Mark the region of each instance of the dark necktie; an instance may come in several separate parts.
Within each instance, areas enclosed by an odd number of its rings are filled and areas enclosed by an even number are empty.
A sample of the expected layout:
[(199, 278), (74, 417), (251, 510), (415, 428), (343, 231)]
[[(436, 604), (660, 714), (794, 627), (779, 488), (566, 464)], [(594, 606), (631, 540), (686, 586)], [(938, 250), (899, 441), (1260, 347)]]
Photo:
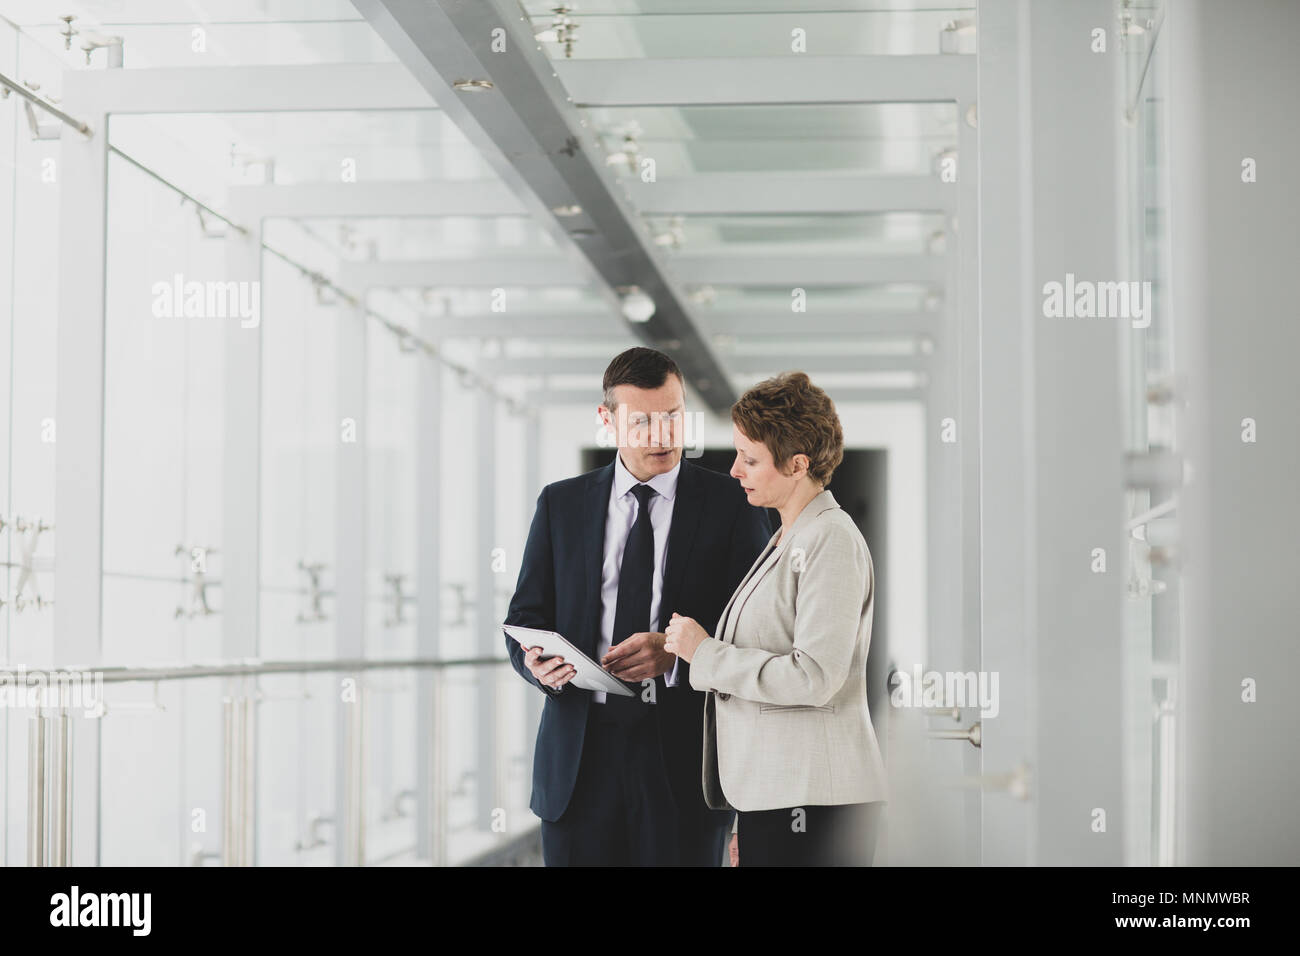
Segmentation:
[[(612, 645), (617, 645), (633, 634), (649, 631), (652, 598), (654, 551), (654, 536), (649, 511), (649, 500), (656, 492), (648, 484), (637, 484), (631, 490), (638, 502), (637, 514), (625, 545), (620, 568), (615, 618), (611, 637)], [(638, 695), (633, 697), (609, 694), (606, 699), (611, 708), (629, 717), (645, 716), (649, 706), (639, 697), (643, 690), (640, 682), (628, 682)]]

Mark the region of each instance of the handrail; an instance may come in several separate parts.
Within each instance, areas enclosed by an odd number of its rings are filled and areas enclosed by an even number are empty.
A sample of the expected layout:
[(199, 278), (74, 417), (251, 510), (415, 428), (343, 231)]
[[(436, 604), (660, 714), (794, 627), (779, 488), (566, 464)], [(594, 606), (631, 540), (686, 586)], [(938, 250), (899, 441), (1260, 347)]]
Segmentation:
[(7, 76), (0, 74), (0, 87), (18, 94), (37, 107), (50, 114), (85, 136), (92, 136), (92, 129), (84, 122), (76, 119), (47, 100)]
[[(494, 667), (511, 662), (507, 657), (289, 660), (270, 661), (250, 659), (190, 664), (88, 668), (50, 668), (0, 667), (0, 683), (28, 684), (43, 677), (53, 685), (88, 676), (97, 684), (285, 674), (408, 669), (431, 669), (434, 706), (442, 706), (442, 674), (453, 667)], [(61, 699), (55, 716), (42, 715), (40, 706), (29, 720), (28, 758), (27, 845), (28, 866), (68, 866), (71, 856), (71, 768), (69, 761), (70, 716)], [(256, 712), (246, 684), (243, 691), (223, 699), (222, 748), (223, 765), (221, 851), (217, 855), (226, 866), (248, 866), (254, 862), (255, 838), (252, 754), (254, 749)], [(365, 864), (365, 825), (363, 776), (365, 771), (364, 682), (357, 687), (356, 706), (348, 708), (343, 740), (345, 789), (338, 815), (341, 825), (342, 862), (351, 865)], [(445, 863), (446, 827), (441, 738), (445, 731), (441, 711), (433, 711), (434, 744), (429, 757), (430, 851), (435, 865)], [(52, 730), (51, 767), (45, 753)]]
[(250, 676), (265, 674), (353, 671), (417, 668), (441, 670), (457, 667), (490, 666), (510, 663), (509, 658), (485, 657), (460, 659), (421, 658), (399, 659), (344, 659), (265, 661), (256, 660), (220, 662), (212, 664), (104, 667), (71, 665), (55, 668), (0, 667), (0, 680), (40, 675), (48, 679), (65, 679), (71, 674), (91, 674), (107, 683), (152, 682), (200, 678)]

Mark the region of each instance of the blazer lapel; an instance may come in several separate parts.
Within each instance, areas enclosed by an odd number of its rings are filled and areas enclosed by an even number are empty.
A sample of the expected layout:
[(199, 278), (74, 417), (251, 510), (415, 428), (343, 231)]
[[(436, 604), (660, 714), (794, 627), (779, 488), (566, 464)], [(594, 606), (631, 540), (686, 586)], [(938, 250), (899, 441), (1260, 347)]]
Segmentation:
[(585, 652), (590, 656), (595, 654), (600, 626), (601, 603), (600, 596), (603, 578), (602, 570), (604, 546), (604, 535), (615, 466), (613, 462), (592, 474), (588, 481), (584, 496), (584, 561), (586, 586), (595, 590), (595, 599), (589, 602), (592, 612), (588, 630), (576, 639), (568, 635)]
[[(727, 643), (733, 642), (735, 635), (734, 621), (738, 617), (745, 603), (769, 571), (779, 563), (782, 554), (801, 530), (819, 514), (824, 511), (838, 506), (829, 490), (824, 490), (808, 503), (800, 513), (790, 531), (782, 537), (775, 549), (758, 573), (751, 569), (751, 573), (733, 596), (732, 602), (736, 604), (733, 614), (729, 614), (726, 622), (729, 626), (719, 638)], [(773, 540), (781, 532), (773, 534)], [(727, 609), (731, 610), (730, 602)]]
[(736, 602), (745, 591), (747, 584), (751, 581), (760, 565), (763, 557), (780, 531), (773, 533), (764, 549), (763, 554), (759, 556), (736, 588), (720, 616), (717, 634), (718, 639), (726, 642), (726, 626), (729, 620), (730, 613)]

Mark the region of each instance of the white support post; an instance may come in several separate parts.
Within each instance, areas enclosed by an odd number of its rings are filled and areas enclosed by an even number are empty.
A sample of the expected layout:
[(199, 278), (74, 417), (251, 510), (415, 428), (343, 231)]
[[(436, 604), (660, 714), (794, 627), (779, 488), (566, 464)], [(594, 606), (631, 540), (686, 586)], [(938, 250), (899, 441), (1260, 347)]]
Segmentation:
[[(367, 445), (369, 437), (367, 414), (367, 321), (364, 308), (340, 308), (338, 318), (336, 414), (340, 437), (337, 469), (335, 611), (335, 657), (356, 659), (365, 656), (366, 592), (367, 570)], [(337, 825), (336, 865), (364, 864), (364, 859), (355, 859), (362, 826), (359, 782), (348, 775), (360, 773), (365, 764), (355, 757), (363, 751), (364, 741), (357, 736), (366, 725), (355, 709), (363, 707), (364, 673), (339, 675), (357, 681), (355, 701), (338, 701), (338, 732)]]
[[(982, 548), (978, 575), (982, 591), (980, 667), (999, 674), (1000, 703), (996, 722), (983, 722), (981, 751), (985, 773), (997, 775), (1036, 763), (1032, 723), (1039, 696), (1027, 653), (1035, 639), (1034, 612), (1037, 581), (1032, 549), (1034, 481), (1034, 300), (1031, 274), (1032, 237), (1027, 220), (1032, 200), (1029, 50), (1029, 0), (982, 0), (978, 13), (980, 103), (978, 121), (980, 156), (979, 200), (986, 213), (978, 225), (981, 401), (980, 462)], [(1036, 809), (1031, 781), (1027, 801), (1007, 792), (992, 793), (982, 802), (982, 865), (1028, 866), (1035, 860), (1034, 824)]]
[[(223, 404), (223, 455), (221, 563), (222, 653), (225, 658), (256, 657), (259, 650), (260, 531), (261, 477), (262, 328), (260, 319), (256, 326), (244, 327), (244, 320), (228, 319), (224, 329)], [(246, 235), (230, 228), (225, 241), (226, 280), (247, 284), (256, 289), (257, 315), (262, 317), (262, 277), (261, 218), (254, 213), (243, 220), (235, 218), (250, 231)], [(248, 215), (243, 207), (235, 209), (235, 215)], [(232, 692), (236, 683), (229, 682)]]
[[(475, 436), (478, 489), (474, 559), (476, 563), (475, 650), (479, 657), (500, 656), (501, 634), (494, 593), (496, 576), (491, 568), (491, 553), (496, 543), (496, 407), (494, 395), (480, 388), (474, 395), (476, 419)], [(478, 826), (486, 832), (492, 826), (492, 810), (499, 805), (496, 756), (498, 715), (496, 709), (498, 675), (493, 667), (478, 668), (476, 709), (477, 758), (476, 765)]]
[[(442, 513), (441, 504), (442, 366), (437, 362), (417, 359), (417, 509), (416, 656), (431, 659), (441, 656), (441, 549)], [(439, 777), (437, 766), (446, 737), (437, 715), (443, 713), (436, 691), (442, 686), (433, 670), (417, 671), (417, 714), (430, 716), (417, 722), (416, 742), (417, 790), (417, 857), (436, 863), (445, 834), (438, 832), (442, 806), (447, 795), (437, 789)], [(420, 335), (434, 340), (437, 318), (425, 315), (420, 319)]]
[[(542, 487), (540, 467), (541, 451), (541, 423), (540, 406), (528, 402), (526, 406), (528, 414), (524, 421), (524, 507), (522, 511), (527, 527), (531, 522)], [(530, 686), (526, 686), (526, 725), (532, 734), (525, 737), (525, 791), (530, 793), (535, 752), (534, 736), (540, 721), (545, 702), (544, 693), (536, 692)]]
[[(61, 135), (58, 294), (55, 503), (57, 533), (54, 560), (53, 665), (89, 668), (102, 663), (103, 514), (107, 203), (107, 112), (88, 84), (66, 84), (62, 106), (91, 126), (89, 138), (64, 125)], [(74, 729), (70, 763), (72, 863), (77, 866), (100, 865), (99, 840), (100, 745), (98, 724), (81, 720)]]
[[(979, 186), (980, 182), (978, 104), (974, 95), (963, 96), (957, 100), (959, 172), (957, 186), (957, 233), (949, 264), (955, 271), (953, 311), (960, 325), (952, 342), (958, 363), (957, 400), (964, 434), (957, 444), (960, 488), (959, 557), (960, 669), (964, 672), (981, 668), (981, 589), (980, 562), (982, 543), (980, 515), (982, 436), (980, 409), (981, 402), (979, 280)], [(975, 866), (981, 862), (982, 794), (976, 790), (975, 798), (965, 801), (965, 860)], [(967, 775), (980, 773), (984, 764), (982, 748), (964, 747), (961, 751)], [(970, 726), (979, 716), (973, 709), (963, 725)]]
[[(1125, 819), (1123, 811), (1123, 650), (1125, 485), (1119, 347), (1120, 337), (1144, 334), (1124, 318), (1043, 317), (1043, 288), (1047, 282), (1067, 283), (1067, 272), (1084, 281), (1125, 282), (1133, 278), (1123, 264), (1124, 229), (1119, 212), (1124, 195), (1119, 174), (1125, 105), (1115, 6), (1108, 0), (1081, 0), (1067, 4), (1029, 4), (1029, 31), (1019, 41), (1031, 52), (1028, 81), (1033, 180), (1030, 204), (1023, 217), (1032, 257), (1027, 281), (1034, 297), (1033, 387), (1035, 479), (1029, 500), (1037, 581), (1030, 682), (1051, 697), (1051, 706), (1036, 711), (1034, 785), (1038, 811), (1034, 865), (1116, 866), (1124, 863), (1124, 830), (1140, 822)], [(1093, 53), (1086, 39), (1097, 26), (1106, 27), (1109, 53)], [(1106, 571), (1096, 569), (1098, 548), (1105, 552)], [(1105, 811), (1105, 830), (1096, 829), (1100, 811)]]
[[(226, 319), (223, 338), (223, 411), (221, 575), (221, 652), (225, 659), (257, 658), (260, 646), (260, 603), (262, 415), (262, 222), (256, 211), (235, 205), (231, 216), (249, 231), (245, 234), (229, 228), (225, 240), (226, 280), (249, 285), (259, 323), (245, 327), (245, 319)], [(257, 705), (246, 696), (255, 693), (256, 679), (230, 678), (225, 681), (225, 695), (234, 702), (238, 732), (235, 742), (237, 785), (226, 794), (237, 809), (222, 818), (234, 821), (236, 832), (229, 837), (236, 865), (254, 865), (256, 858), (257, 741), (250, 710)]]

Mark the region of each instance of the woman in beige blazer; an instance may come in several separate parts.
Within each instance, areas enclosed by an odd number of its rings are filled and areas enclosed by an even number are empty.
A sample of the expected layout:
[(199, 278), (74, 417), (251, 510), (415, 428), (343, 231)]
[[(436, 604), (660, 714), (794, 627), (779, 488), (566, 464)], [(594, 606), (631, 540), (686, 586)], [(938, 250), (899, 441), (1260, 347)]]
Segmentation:
[(738, 810), (731, 854), (744, 865), (870, 865), (879, 815), (886, 797), (885, 771), (868, 709), (866, 675), (875, 590), (872, 559), (861, 533), (825, 487), (844, 454), (842, 429), (832, 401), (800, 371), (764, 381), (748, 391), (732, 409), (736, 458), (731, 474), (740, 481), (752, 505), (779, 509), (782, 525), (725, 607), (714, 637), (693, 619), (674, 614), (668, 627), (666, 649), (688, 662), (690, 685), (706, 692), (703, 785), (709, 807)]

